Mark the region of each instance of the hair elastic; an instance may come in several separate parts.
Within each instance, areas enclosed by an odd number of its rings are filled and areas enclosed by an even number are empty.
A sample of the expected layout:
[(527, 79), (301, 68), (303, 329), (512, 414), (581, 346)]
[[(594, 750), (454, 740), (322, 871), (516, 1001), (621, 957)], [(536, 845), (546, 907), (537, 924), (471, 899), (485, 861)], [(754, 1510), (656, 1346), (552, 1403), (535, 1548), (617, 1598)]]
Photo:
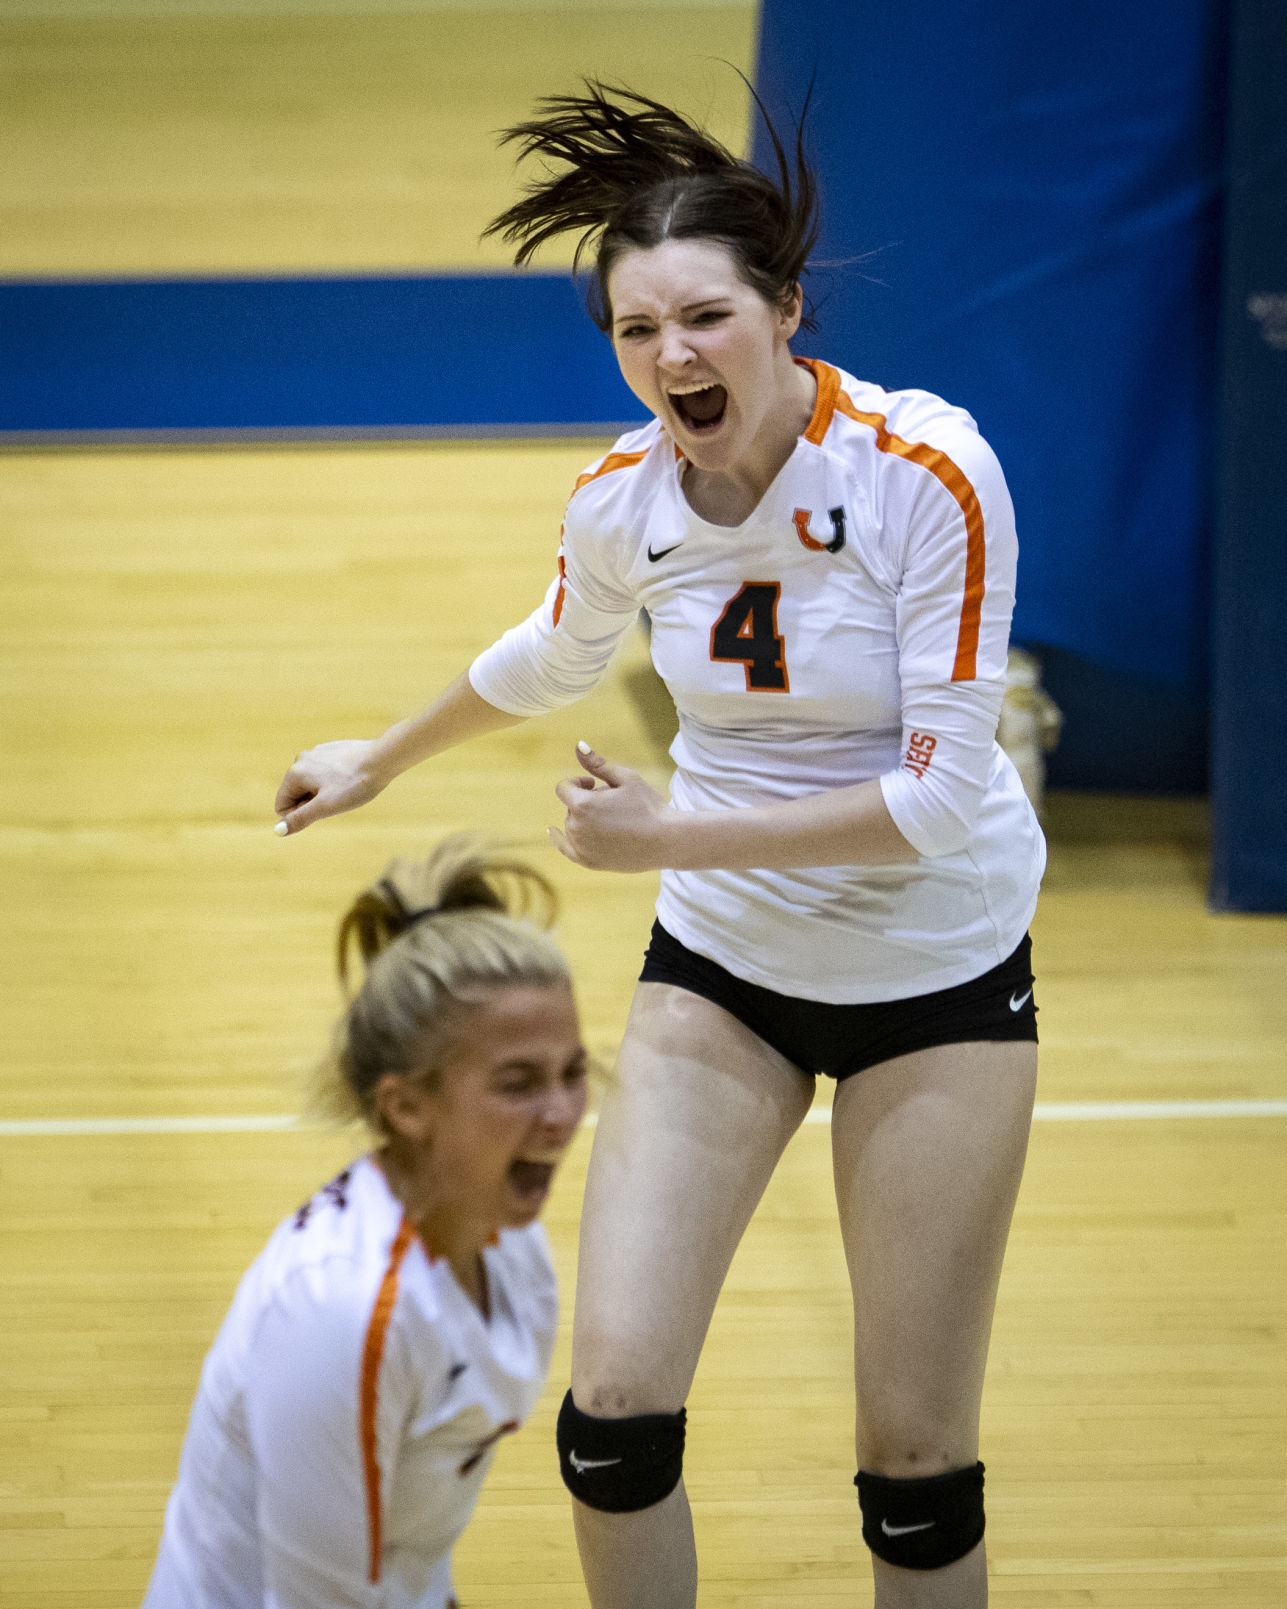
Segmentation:
[(417, 911), (405, 913), (403, 931), (425, 920), (430, 919), (441, 913), (444, 908), (441, 904), (436, 904)]
[(376, 886), (392, 908), (392, 913), (398, 925), (396, 931), (399, 935), (415, 925), (440, 913), (444, 907), (439, 903), (415, 911), (408, 909), (392, 881), (387, 877), (381, 879)]

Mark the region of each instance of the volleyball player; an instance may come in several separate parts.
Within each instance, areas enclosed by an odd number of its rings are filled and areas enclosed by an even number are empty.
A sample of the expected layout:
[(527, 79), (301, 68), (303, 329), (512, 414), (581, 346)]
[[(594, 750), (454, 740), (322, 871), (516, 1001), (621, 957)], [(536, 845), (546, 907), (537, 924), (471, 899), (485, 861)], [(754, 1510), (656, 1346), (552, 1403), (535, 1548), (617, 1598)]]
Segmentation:
[(494, 224), (525, 262), (543, 241), (570, 230), (595, 249), (593, 310), (633, 391), (655, 416), (582, 474), (567, 509), (556, 576), (541, 607), (489, 649), (426, 711), (374, 740), (321, 744), (296, 760), (276, 797), (285, 833), (365, 802), (408, 766), (466, 738), (570, 702), (592, 686), (642, 606), (651, 618), (651, 654), (680, 712), (670, 797), (582, 746), (579, 775), (558, 787), (567, 819), (555, 842), (575, 862), (605, 870), (662, 869), (657, 919), (593, 1149), (582, 1220), (571, 1386), (559, 1420), (559, 1448), (591, 1600), (597, 1609), (692, 1609), (698, 1572), (682, 1471), (686, 1398), (719, 1290), (740, 1237), (822, 1074), (838, 1080), (832, 1122), (835, 1184), (854, 1300), (859, 1502), (881, 1609), (975, 1609), (987, 1600), (979, 1404), (998, 1277), (1025, 1154), (1035, 1088), (1035, 1009), (1027, 932), (1044, 863), (1044, 841), (1013, 768), (995, 743), (1017, 562), (1013, 513), (1001, 471), (968, 414), (920, 390), (890, 392), (790, 349), (805, 319), (800, 281), (816, 231), (814, 183), (798, 137), (789, 157), (770, 126), (777, 176), (764, 176), (672, 110), (643, 96), (590, 84), (509, 133), (544, 170)]
[(556, 1324), (556, 1284), (539, 1215), (558, 1163), (584, 1113), (586, 1065), (566, 962), (546, 932), (509, 914), (527, 905), (553, 913), (550, 886), (534, 871), (450, 840), (426, 863), (397, 862), (355, 902), (340, 926), (340, 974), (355, 947), (368, 969), (340, 1024), (323, 1075), (322, 1102), (334, 1115), (367, 1119), (378, 1143), (283, 1222), (244, 1278), (205, 1364), (144, 1609), (442, 1609), (452, 1606), (451, 1550), (473, 1510), (497, 1443), (527, 1418), (546, 1380)]

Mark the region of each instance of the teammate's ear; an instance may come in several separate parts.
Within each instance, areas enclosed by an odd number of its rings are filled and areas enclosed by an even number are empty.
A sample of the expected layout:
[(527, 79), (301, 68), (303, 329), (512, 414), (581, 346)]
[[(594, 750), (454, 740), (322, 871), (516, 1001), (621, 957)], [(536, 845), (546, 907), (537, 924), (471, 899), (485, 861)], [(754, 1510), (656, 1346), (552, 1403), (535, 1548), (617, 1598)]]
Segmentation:
[(418, 1087), (406, 1077), (390, 1071), (381, 1076), (374, 1089), (374, 1104), (382, 1129), (392, 1138), (399, 1138), (414, 1144), (424, 1144), (432, 1133), (434, 1104), (428, 1092)]

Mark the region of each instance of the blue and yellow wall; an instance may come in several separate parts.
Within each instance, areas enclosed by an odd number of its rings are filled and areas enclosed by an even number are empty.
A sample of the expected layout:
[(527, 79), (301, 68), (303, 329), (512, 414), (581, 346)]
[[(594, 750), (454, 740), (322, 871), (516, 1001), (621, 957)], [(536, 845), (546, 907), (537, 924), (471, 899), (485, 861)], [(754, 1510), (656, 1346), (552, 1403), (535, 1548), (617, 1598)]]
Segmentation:
[(539, 272), (516, 275), (479, 230), (513, 195), (512, 169), (493, 132), (586, 71), (627, 81), (704, 117), (736, 148), (752, 138), (747, 95), (729, 64), (750, 72), (776, 117), (787, 122), (813, 86), (807, 136), (826, 194), (826, 227), (811, 287), (820, 334), (802, 345), (885, 385), (932, 388), (972, 411), (1008, 470), (1024, 546), (1015, 637), (1037, 647), (1068, 723), (1050, 774), (1055, 785), (1204, 792), (1215, 689), (1216, 901), (1249, 909), (1287, 906), (1287, 695), (1283, 691), (1283, 610), (1287, 605), (1287, 323), (1286, 11), (1274, 0), (1171, 0), (1165, 8), (1096, 0), (1055, 12), (1020, 0), (936, 0), (894, 12), (869, 0), (719, 5), (406, 0), (401, 5), (52, 2), (0, 7), (8, 177), (0, 182), (0, 434), (10, 448), (148, 440), (586, 433), (640, 417), (557, 254)]

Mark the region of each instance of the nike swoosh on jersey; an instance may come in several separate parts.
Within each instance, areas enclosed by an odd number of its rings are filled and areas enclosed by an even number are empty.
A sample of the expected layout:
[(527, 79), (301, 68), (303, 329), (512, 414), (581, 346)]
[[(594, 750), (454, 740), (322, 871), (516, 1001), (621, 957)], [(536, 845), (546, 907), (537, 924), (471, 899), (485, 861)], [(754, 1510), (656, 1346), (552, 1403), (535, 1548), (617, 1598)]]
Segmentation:
[(682, 543), (676, 543), (669, 547), (654, 553), (650, 543), (647, 552), (648, 560), (654, 563), (675, 550)]
[(1009, 1007), (1012, 1012), (1018, 1012), (1028, 1000), (1033, 992), (1031, 988), (1017, 1000), (1013, 994), (1009, 1002)]

